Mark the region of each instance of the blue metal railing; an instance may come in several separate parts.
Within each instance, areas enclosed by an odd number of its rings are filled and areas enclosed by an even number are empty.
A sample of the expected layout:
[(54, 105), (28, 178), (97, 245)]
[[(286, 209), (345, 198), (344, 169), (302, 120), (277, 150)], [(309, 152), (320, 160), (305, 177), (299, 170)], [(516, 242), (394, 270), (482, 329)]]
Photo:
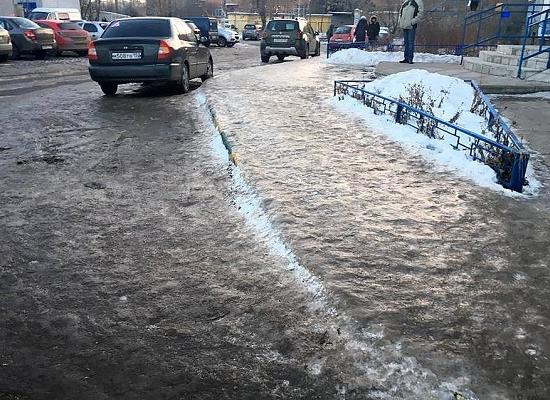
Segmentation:
[[(523, 40), (522, 41), (522, 47), (518, 63), (517, 77), (521, 78), (523, 63), (527, 60), (542, 54), (547, 53), (548, 57), (546, 69), (550, 69), (550, 45), (545, 44), (548, 33), (548, 29), (550, 26), (550, 9), (547, 9), (527, 16), (525, 24)], [(538, 28), (539, 36), (538, 50), (530, 52), (527, 56), (525, 52), (527, 37), (534, 28)]]
[(530, 33), (529, 30), (517, 29), (518, 24), (514, 17), (520, 18), (523, 24), (525, 17), (534, 14), (542, 7), (550, 5), (550, 3), (542, 3), (538, 4), (528, 3), (500, 3), (491, 7), (471, 14), (465, 17), (463, 26), (462, 41), (463, 56), (468, 49), (476, 49), (495, 46), (498, 44), (518, 44), (524, 40), (530, 39), (534, 40), (542, 36), (535, 33)]
[(446, 135), (454, 137), (457, 141), (450, 145), (455, 149), (468, 151), (470, 157), (489, 166), (495, 171), (499, 183), (506, 188), (518, 192), (522, 192), (525, 181), (526, 170), (529, 159), (529, 154), (507, 125), (492, 106), (490, 102), (474, 82), (470, 82), (476, 91), (476, 95), (471, 109), (487, 120), (488, 129), (493, 133), (494, 139), (489, 138), (456, 125), (404, 103), (364, 89), (364, 84), (370, 81), (334, 81), (334, 97), (338, 94), (347, 95), (360, 101), (366, 106), (372, 108), (375, 114), (387, 114), (392, 116), (397, 123), (407, 125), (422, 133), (434, 138), (442, 138)]

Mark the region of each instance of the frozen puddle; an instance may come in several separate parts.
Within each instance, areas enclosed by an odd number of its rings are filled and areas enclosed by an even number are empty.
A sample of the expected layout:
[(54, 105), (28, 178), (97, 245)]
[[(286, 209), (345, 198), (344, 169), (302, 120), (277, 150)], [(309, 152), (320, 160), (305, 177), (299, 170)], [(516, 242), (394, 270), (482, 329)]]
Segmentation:
[(221, 168), (228, 168), (232, 188), (235, 198), (235, 206), (249, 228), (253, 230), (259, 242), (266, 246), (272, 256), (279, 257), (285, 260), (284, 273), (294, 274), (296, 285), (311, 294), (311, 302), (308, 306), (312, 312), (320, 312), (322, 317), (319, 322), (321, 330), (325, 329), (337, 350), (329, 354), (322, 354), (308, 363), (311, 375), (320, 375), (326, 366), (342, 371), (347, 386), (336, 388), (340, 399), (345, 399), (348, 394), (362, 394), (370, 399), (436, 399), (447, 400), (456, 399), (456, 393), (460, 393), (464, 399), (478, 399), (468, 388), (468, 379), (463, 377), (447, 382), (441, 382), (435, 374), (420, 365), (415, 358), (403, 356), (400, 343), (391, 344), (385, 337), (383, 328), (380, 324), (370, 328), (361, 328), (342, 310), (337, 309), (331, 295), (326, 289), (321, 281), (312, 274), (307, 267), (301, 264), (292, 250), (275, 227), (262, 204), (262, 199), (248, 182), (242, 169), (230, 162), (227, 148), (203, 93), (200, 91), (194, 95), (200, 110), (200, 120), (205, 129), (212, 137), (212, 153), (217, 159)]

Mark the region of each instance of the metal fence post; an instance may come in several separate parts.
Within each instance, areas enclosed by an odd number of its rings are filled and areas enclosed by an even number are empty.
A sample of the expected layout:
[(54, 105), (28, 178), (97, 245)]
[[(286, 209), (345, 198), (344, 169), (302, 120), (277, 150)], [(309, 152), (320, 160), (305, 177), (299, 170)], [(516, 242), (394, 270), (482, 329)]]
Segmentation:
[(514, 154), (514, 160), (511, 173), (511, 177), (509, 185), (510, 189), (521, 193), (523, 189), (523, 185), (525, 177), (527, 164), (529, 159), (529, 154), (522, 150)]
[(401, 124), (401, 120), (402, 116), (403, 106), (401, 103), (397, 103), (397, 109), (395, 115), (395, 121), (400, 124)]

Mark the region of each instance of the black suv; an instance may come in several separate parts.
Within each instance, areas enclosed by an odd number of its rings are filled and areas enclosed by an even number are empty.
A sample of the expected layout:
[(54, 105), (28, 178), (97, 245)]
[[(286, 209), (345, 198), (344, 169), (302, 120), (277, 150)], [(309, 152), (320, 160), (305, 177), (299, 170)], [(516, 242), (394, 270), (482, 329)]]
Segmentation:
[(310, 56), (320, 56), (320, 43), (318, 35), (313, 29), (306, 19), (299, 18), (297, 19), (276, 19), (269, 21), (263, 34), (261, 45), (261, 60), (265, 63), (269, 62), (270, 57), (274, 55), (278, 57), (279, 60), (283, 60), (287, 56), (291, 55), (300, 56), (301, 59), (306, 59)]
[[(184, 93), (190, 90), (189, 80), (195, 78), (201, 78), (205, 80), (213, 76), (213, 63), (209, 49), (199, 44), (194, 32), (188, 25), (178, 18), (146, 17), (121, 19), (110, 23), (100, 39), (89, 44), (88, 57), (90, 62), (89, 71), (92, 79), (98, 83), (105, 94), (113, 96), (116, 92), (118, 84), (136, 82), (172, 82), (180, 87)], [(206, 42), (208, 38), (200, 38)]]

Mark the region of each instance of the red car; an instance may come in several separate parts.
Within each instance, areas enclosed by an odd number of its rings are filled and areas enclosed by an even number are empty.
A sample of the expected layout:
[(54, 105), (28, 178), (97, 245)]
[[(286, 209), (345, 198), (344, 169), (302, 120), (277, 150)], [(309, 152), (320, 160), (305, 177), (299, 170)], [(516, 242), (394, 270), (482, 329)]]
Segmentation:
[(54, 31), (55, 39), (57, 46), (57, 54), (60, 55), (64, 51), (72, 51), (82, 56), (87, 55), (87, 50), (90, 40), (89, 33), (73, 22), (56, 20), (37, 20), (36, 23), (42, 27), (51, 29)]
[(330, 39), (330, 43), (349, 43), (353, 42), (354, 38), (355, 27), (352, 25), (342, 25), (337, 28), (334, 32), (332, 37)]

